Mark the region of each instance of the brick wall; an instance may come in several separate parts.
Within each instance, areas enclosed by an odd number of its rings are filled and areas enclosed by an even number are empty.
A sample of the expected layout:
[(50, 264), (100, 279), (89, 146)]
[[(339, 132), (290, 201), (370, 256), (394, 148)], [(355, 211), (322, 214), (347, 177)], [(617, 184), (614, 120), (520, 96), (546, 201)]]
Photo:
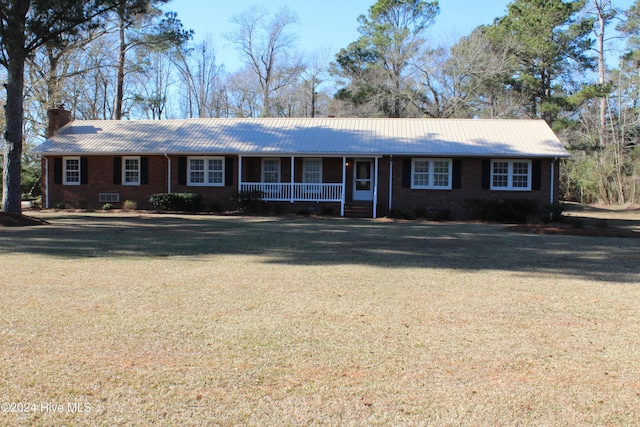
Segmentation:
[[(413, 211), (434, 209), (450, 211), (453, 219), (464, 219), (464, 200), (471, 198), (524, 198), (537, 200), (543, 206), (549, 203), (550, 167), (552, 159), (542, 159), (541, 164), (541, 189), (530, 191), (494, 191), (482, 188), (482, 159), (461, 159), (461, 188), (449, 190), (423, 190), (403, 187), (403, 168), (406, 157), (392, 157), (386, 156), (379, 159), (378, 204), (378, 216), (389, 215), (389, 172), (393, 167), (392, 208)], [(58, 203), (64, 203), (67, 208), (78, 208), (101, 209), (104, 203), (98, 200), (99, 193), (119, 193), (121, 202), (112, 204), (118, 209), (124, 200), (135, 200), (139, 209), (152, 209), (148, 199), (151, 194), (168, 192), (168, 160), (163, 156), (148, 156), (148, 184), (136, 186), (114, 184), (114, 156), (88, 156), (87, 161), (87, 183), (83, 185), (54, 185), (54, 157), (48, 160), (49, 203), (44, 199), (45, 206), (53, 207)], [(201, 194), (205, 210), (232, 210), (237, 208), (238, 168), (238, 157), (232, 157), (233, 173), (231, 182), (222, 187), (200, 187), (179, 184), (179, 165), (178, 156), (171, 156), (171, 192), (191, 192)], [(323, 182), (342, 183), (342, 158), (324, 158), (323, 163)], [(294, 212), (305, 210), (314, 212), (327, 211), (323, 203), (279, 203), (269, 207), (268, 212)], [(243, 180), (260, 182), (261, 158), (243, 158)], [(353, 158), (348, 158), (346, 192), (347, 204), (352, 200), (353, 186)], [(290, 158), (281, 158), (282, 182), (288, 182), (290, 175)], [(557, 201), (559, 176), (559, 163), (555, 164), (554, 196)], [(296, 182), (300, 182), (302, 177), (302, 159), (296, 159)], [(330, 206), (339, 214), (340, 206)], [(43, 159), (43, 177), (47, 159)], [(45, 190), (43, 178), (43, 195)]]
[[(403, 187), (403, 164), (406, 157), (393, 157), (393, 184), (392, 201), (393, 209), (413, 210), (418, 209), (426, 210), (433, 208), (441, 210), (446, 209), (450, 211), (453, 219), (465, 219), (464, 199), (484, 198), (489, 199), (515, 199), (519, 198), (536, 200), (541, 207), (549, 203), (550, 169), (552, 159), (542, 159), (541, 164), (541, 171), (540, 190), (524, 191), (497, 191), (482, 188), (482, 159), (476, 158), (469, 158), (461, 159), (461, 188), (448, 190), (428, 190), (407, 188)], [(388, 182), (385, 188), (381, 187), (379, 194), (379, 203), (383, 206), (388, 206)], [(380, 160), (382, 176), (387, 176), (389, 167), (389, 156)], [(559, 174), (559, 165), (557, 161), (555, 166), (554, 193), (557, 202)]]
[[(141, 185), (130, 185), (114, 184), (114, 156), (87, 156), (87, 183), (80, 185), (68, 185), (54, 184), (54, 158), (48, 158), (48, 164), (49, 201), (47, 204), (45, 189), (45, 179), (43, 179), (43, 204), (52, 208), (61, 203), (68, 208), (76, 208), (101, 209), (104, 203), (99, 201), (99, 193), (118, 193), (120, 197), (120, 203), (110, 203), (116, 208), (120, 208), (124, 200), (132, 200), (136, 202), (139, 209), (152, 209), (149, 199), (151, 194), (168, 192), (168, 160), (163, 156), (142, 156), (148, 158), (148, 183)], [(234, 175), (233, 184), (220, 187), (202, 187), (182, 185), (178, 183), (179, 168), (178, 163), (178, 156), (171, 156), (171, 192), (191, 192), (201, 194), (203, 202), (204, 209), (224, 210), (237, 208), (237, 202), (234, 196), (237, 192), (237, 158), (233, 161)], [(43, 159), (42, 164), (44, 178), (47, 159)]]

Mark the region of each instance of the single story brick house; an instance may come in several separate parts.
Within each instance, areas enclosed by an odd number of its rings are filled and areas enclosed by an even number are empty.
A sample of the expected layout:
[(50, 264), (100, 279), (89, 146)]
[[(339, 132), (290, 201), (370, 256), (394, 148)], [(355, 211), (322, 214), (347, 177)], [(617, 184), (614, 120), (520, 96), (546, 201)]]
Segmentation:
[(471, 198), (511, 199), (516, 198), (534, 199), (543, 205), (557, 201), (559, 170), (558, 160), (570, 156), (546, 122), (538, 120), (402, 119), (358, 118), (282, 118), (238, 119), (226, 118), (149, 121), (71, 121), (70, 113), (62, 108), (50, 111), (49, 138), (35, 150), (42, 159), (43, 177), (43, 205), (49, 209), (62, 202), (68, 207), (85, 207), (99, 209), (107, 202), (117, 206), (125, 200), (134, 200), (141, 209), (153, 208), (148, 200), (153, 193), (199, 192), (206, 208), (229, 210), (238, 209), (239, 194), (257, 193), (265, 205), (277, 212), (332, 212), (343, 216), (352, 213), (374, 218), (398, 210), (448, 211), (452, 218), (464, 218), (464, 200)]

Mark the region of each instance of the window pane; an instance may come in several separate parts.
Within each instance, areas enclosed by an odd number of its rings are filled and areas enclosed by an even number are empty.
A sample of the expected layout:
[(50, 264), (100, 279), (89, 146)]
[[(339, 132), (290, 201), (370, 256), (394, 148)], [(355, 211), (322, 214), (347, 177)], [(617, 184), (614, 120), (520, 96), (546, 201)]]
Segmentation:
[(80, 183), (80, 163), (79, 159), (65, 159), (66, 173), (66, 183)]
[(205, 174), (204, 169), (204, 159), (190, 159), (190, 182), (193, 184), (200, 184), (204, 183)]
[(415, 160), (414, 163), (414, 180), (413, 185), (419, 187), (429, 187), (429, 170), (430, 162), (422, 160)]
[(308, 183), (321, 183), (321, 169), (322, 162), (318, 159), (309, 159), (304, 161), (303, 170), (303, 182)]
[(414, 164), (414, 169), (416, 173), (428, 173), (429, 171), (429, 161), (415, 161)]
[(528, 177), (526, 176), (518, 176), (514, 175), (513, 178), (513, 187), (516, 188), (527, 188), (528, 186)]
[(135, 184), (139, 183), (139, 159), (124, 159), (124, 171), (125, 169), (124, 182), (127, 183), (131, 183)]
[(499, 188), (504, 187), (504, 188), (508, 187), (509, 181), (508, 183), (509, 171), (509, 162), (494, 162), (493, 167), (492, 186)]
[(528, 168), (529, 164), (525, 162), (514, 162), (513, 165), (513, 174), (516, 175), (528, 175)]
[(434, 161), (434, 184), (433, 182), (434, 187), (449, 187), (449, 161)]
[(493, 181), (492, 183), (493, 187), (507, 187), (508, 185), (508, 175), (494, 175), (493, 177)]
[(502, 174), (507, 175), (508, 173), (508, 167), (509, 163), (507, 162), (494, 162), (493, 165), (493, 173), (496, 174)]
[(208, 159), (208, 184), (223, 184), (223, 159)]
[(512, 186), (515, 188), (528, 188), (528, 182), (529, 164), (525, 162), (513, 162), (513, 173)]
[(276, 159), (267, 159), (263, 161), (263, 182), (276, 183), (280, 181), (280, 161)]

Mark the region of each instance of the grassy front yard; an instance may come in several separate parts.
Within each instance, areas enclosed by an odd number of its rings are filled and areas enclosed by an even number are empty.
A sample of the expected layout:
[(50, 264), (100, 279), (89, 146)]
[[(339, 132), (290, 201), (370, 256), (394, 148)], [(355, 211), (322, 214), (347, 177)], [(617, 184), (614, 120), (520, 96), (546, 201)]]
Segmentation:
[(0, 287), (0, 398), (0, 424), (21, 425), (452, 425), (636, 425), (640, 423), (640, 263), (638, 239), (518, 234), (500, 225), (301, 218), (258, 218), (61, 212), (39, 214), (51, 225), (22, 228), (0, 228), (0, 260), (4, 278)]

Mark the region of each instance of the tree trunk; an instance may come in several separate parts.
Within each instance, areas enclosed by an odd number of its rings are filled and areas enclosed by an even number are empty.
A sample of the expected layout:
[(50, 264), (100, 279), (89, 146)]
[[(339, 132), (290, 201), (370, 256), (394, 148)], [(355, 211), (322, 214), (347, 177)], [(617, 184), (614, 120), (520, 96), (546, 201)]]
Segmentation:
[(119, 10), (119, 53), (117, 73), (116, 95), (116, 99), (114, 115), (114, 120), (121, 120), (122, 116), (124, 92), (125, 64), (126, 58), (126, 48), (127, 50), (125, 35), (125, 25), (124, 10)]
[(5, 41), (7, 64), (7, 81), (5, 85), (7, 95), (5, 109), (6, 130), (4, 136), (4, 158), (3, 181), (2, 208), (4, 212), (21, 214), (21, 163), (23, 143), (23, 124), (24, 76), (25, 64), (27, 53), (25, 47), (26, 40), (25, 31), (26, 16), (30, 5), (30, 1), (20, 1), (14, 3), (7, 20), (7, 27), (13, 29), (11, 40)]
[[(599, 2), (596, 0), (594, 2), (598, 14), (599, 30), (597, 37), (598, 67), (599, 71), (599, 83), (604, 85), (606, 81), (606, 70), (604, 44), (606, 25), (605, 8), (608, 2)], [(606, 122), (607, 100), (604, 96), (600, 100), (600, 116), (599, 141), (601, 146), (607, 146), (606, 135)]]
[(270, 102), (270, 94), (269, 85), (268, 87), (266, 82), (265, 87), (263, 91), (263, 106), (261, 116), (264, 117), (271, 117), (270, 111), (271, 107)]
[(21, 213), (21, 163), (23, 143), (23, 100), (25, 56), (21, 53), (12, 53), (9, 63), (6, 88), (7, 94), (5, 109), (6, 122), (4, 168), (3, 173), (3, 201), (2, 206), (4, 212)]

